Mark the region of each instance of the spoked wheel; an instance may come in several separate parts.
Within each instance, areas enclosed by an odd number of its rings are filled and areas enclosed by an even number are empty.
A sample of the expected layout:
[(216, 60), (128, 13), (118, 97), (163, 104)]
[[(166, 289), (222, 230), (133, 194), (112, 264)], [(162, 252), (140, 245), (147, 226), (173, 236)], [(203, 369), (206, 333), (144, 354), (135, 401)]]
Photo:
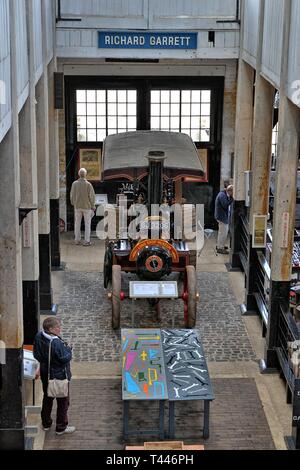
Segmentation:
[(112, 250), (110, 245), (109, 244), (106, 248), (104, 259), (103, 268), (103, 277), (104, 287), (106, 290), (109, 284), (112, 280), (112, 263), (113, 255)]
[(196, 323), (196, 313), (197, 291), (197, 287), (196, 272), (194, 266), (186, 266), (186, 288), (185, 290), (187, 295), (187, 299), (185, 301), (185, 310), (184, 314), (185, 326), (187, 328), (193, 328)]
[(112, 324), (112, 328), (115, 329), (119, 328), (120, 324), (120, 307), (121, 299), (120, 301), (121, 283), (121, 266), (119, 265), (113, 265), (112, 268)]

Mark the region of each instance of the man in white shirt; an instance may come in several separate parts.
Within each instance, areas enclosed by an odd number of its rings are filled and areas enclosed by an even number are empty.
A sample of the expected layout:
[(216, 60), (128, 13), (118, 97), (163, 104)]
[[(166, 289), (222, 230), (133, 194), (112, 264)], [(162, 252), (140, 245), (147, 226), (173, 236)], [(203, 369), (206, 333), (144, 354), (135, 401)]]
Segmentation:
[(71, 188), (70, 199), (75, 211), (75, 225), (74, 229), (75, 233), (75, 244), (78, 245), (81, 243), (81, 223), (82, 217), (84, 217), (85, 229), (85, 239), (82, 246), (90, 246), (91, 244), (90, 240), (91, 224), (91, 220), (94, 214), (95, 209), (95, 195), (93, 187), (91, 183), (87, 181), (86, 176), (87, 176), (87, 172), (85, 168), (81, 168), (78, 173), (79, 176), (78, 180), (74, 181)]

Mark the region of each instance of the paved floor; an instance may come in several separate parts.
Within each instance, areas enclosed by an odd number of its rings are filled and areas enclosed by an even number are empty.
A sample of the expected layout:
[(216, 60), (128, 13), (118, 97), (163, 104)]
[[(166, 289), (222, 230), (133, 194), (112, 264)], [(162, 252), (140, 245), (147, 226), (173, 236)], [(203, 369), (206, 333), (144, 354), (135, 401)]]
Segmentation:
[[(213, 384), (216, 398), (212, 405), (210, 438), (204, 443), (206, 449), (285, 449), (284, 436), (291, 434), (291, 406), (285, 403), (285, 387), (278, 375), (261, 375), (258, 366), (258, 359), (263, 356), (264, 341), (261, 335), (261, 324), (258, 317), (242, 317), (238, 305), (244, 299), (244, 278), (242, 273), (228, 272), (225, 265), (228, 260), (227, 256), (217, 256), (214, 250), (215, 242), (213, 236), (206, 244), (198, 260), (198, 281), (201, 297), (198, 307), (197, 327), (200, 331)], [(62, 258), (66, 270), (53, 272), (54, 302), (59, 303), (59, 314), (63, 323), (63, 336), (74, 345), (73, 378), (70, 417), (70, 424), (75, 424), (79, 430), (73, 435), (57, 437), (51, 430), (47, 435), (44, 442), (44, 433), (36, 439), (35, 448), (86, 449), (90, 448), (121, 449), (124, 445), (121, 439), (121, 426), (122, 416), (120, 383), (119, 332), (112, 331), (110, 324), (111, 320), (110, 305), (102, 286), (101, 277), (103, 253), (103, 242), (94, 239), (93, 247), (77, 247), (73, 245), (72, 234), (65, 234), (61, 241)], [(201, 415), (199, 402), (194, 409), (189, 405), (177, 410), (178, 431), (186, 441), (201, 442), (199, 423)], [(171, 324), (170, 309), (175, 310), (175, 327), (182, 326), (183, 316), (180, 301), (165, 303), (162, 310), (162, 325)], [(153, 319), (151, 308), (145, 303), (135, 305), (137, 326), (157, 326)], [(125, 300), (122, 315), (122, 326), (130, 326), (132, 304)], [(131, 443), (140, 441), (131, 438)], [(143, 314), (139, 314), (140, 306)], [(136, 415), (139, 420), (137, 408)]]

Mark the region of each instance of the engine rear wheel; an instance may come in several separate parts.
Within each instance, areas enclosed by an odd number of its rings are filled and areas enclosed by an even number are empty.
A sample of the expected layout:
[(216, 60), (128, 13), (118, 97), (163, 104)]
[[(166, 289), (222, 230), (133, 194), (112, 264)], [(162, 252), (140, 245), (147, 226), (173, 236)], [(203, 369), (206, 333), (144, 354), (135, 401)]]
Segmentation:
[(121, 302), (120, 298), (121, 286), (121, 266), (119, 265), (113, 265), (112, 268), (112, 328), (115, 329), (119, 328), (120, 324), (120, 318)]
[(188, 295), (187, 304), (187, 317), (185, 320), (185, 328), (193, 328), (196, 323), (196, 311), (197, 301), (196, 297), (197, 289), (197, 285), (196, 272), (194, 266), (186, 266), (187, 282), (187, 291)]

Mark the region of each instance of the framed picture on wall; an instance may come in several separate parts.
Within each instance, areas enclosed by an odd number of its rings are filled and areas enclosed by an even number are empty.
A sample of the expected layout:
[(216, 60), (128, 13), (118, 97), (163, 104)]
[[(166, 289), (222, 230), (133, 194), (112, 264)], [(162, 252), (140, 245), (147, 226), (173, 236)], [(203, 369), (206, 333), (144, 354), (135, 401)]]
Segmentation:
[(87, 171), (87, 180), (92, 181), (101, 181), (101, 170), (102, 172), (101, 163), (101, 149), (91, 149), (83, 148), (79, 150), (79, 168), (85, 168)]
[(267, 222), (267, 217), (266, 215), (262, 215), (254, 214), (253, 217), (253, 224), (252, 243), (252, 247), (255, 248), (264, 248), (266, 245)]
[(204, 170), (204, 174), (203, 177), (201, 177), (200, 181), (204, 182), (208, 182), (208, 149), (197, 149), (199, 158), (202, 164)]

